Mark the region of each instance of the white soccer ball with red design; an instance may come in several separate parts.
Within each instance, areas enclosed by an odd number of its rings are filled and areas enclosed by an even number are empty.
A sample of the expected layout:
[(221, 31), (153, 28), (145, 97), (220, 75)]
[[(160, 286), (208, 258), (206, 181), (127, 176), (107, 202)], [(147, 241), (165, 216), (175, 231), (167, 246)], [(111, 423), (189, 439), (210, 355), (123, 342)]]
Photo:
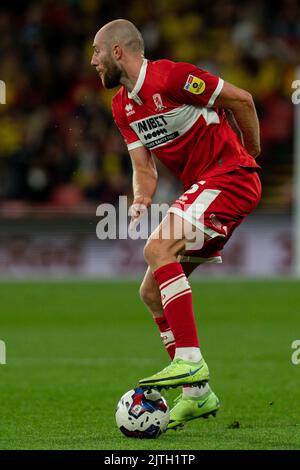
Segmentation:
[(143, 438), (156, 438), (166, 431), (169, 420), (169, 407), (164, 397), (156, 389), (146, 390), (141, 388), (137, 388), (129, 391), (122, 396), (118, 403), (115, 416), (117, 425), (122, 433), (128, 437)]

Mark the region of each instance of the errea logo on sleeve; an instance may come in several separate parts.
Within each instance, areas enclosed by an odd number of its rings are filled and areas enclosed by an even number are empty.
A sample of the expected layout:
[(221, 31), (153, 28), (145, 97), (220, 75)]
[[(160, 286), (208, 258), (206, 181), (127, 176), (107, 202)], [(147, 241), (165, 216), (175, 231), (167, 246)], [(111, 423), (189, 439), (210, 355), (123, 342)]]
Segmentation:
[(204, 92), (206, 86), (204, 81), (198, 77), (191, 75), (189, 75), (187, 80), (184, 86), (184, 90), (188, 91), (191, 93), (198, 95)]

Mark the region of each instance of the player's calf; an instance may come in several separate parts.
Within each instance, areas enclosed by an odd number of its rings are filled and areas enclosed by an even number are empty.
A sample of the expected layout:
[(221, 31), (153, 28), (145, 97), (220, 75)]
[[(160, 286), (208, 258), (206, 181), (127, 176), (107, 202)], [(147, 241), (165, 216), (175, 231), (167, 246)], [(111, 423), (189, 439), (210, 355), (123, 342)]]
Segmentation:
[(144, 304), (145, 304), (155, 318), (156, 317), (163, 316), (164, 314), (162, 305), (161, 300), (160, 293), (158, 289), (154, 289), (150, 286), (149, 286), (142, 284), (139, 291), (140, 297)]

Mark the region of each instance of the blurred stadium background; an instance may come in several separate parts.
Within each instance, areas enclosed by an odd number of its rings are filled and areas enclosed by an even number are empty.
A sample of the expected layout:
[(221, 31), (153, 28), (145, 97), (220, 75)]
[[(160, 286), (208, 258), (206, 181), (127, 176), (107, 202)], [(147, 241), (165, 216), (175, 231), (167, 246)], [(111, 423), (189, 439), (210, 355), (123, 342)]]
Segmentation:
[[(294, 106), (291, 100), (291, 85), (295, 77), (300, 55), (300, 6), (298, 0), (265, 0), (260, 2), (229, 0), (154, 0), (150, 2), (103, 0), (46, 0), (40, 1), (2, 0), (0, 4), (0, 79), (6, 82), (6, 105), (0, 105), (0, 277), (107, 277), (140, 276), (145, 267), (142, 257), (142, 241), (101, 241), (96, 238), (96, 207), (103, 202), (117, 205), (119, 194), (131, 196), (131, 167), (126, 148), (111, 116), (110, 102), (114, 91), (104, 90), (90, 63), (94, 33), (106, 22), (122, 16), (131, 20), (141, 29), (146, 45), (146, 57), (152, 60), (163, 58), (192, 62), (251, 92), (255, 100), (261, 124), (262, 155), (259, 159), (262, 166), (263, 196), (260, 206), (233, 237), (225, 250), (223, 266), (201, 268), (198, 275), (289, 275), (293, 273), (292, 219), (293, 207)], [(155, 202), (171, 202), (180, 192), (180, 185), (159, 165), (159, 186)]]

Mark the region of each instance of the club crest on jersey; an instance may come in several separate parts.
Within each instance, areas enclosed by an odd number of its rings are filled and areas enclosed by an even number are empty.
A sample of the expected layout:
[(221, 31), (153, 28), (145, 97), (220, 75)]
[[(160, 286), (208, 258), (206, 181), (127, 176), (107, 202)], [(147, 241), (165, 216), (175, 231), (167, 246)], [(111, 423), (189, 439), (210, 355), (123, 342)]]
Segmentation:
[(153, 98), (154, 103), (156, 106), (156, 111), (160, 111), (166, 108), (163, 104), (161, 96), (159, 93), (157, 93), (152, 96)]
[(189, 75), (187, 80), (184, 86), (184, 90), (188, 91), (191, 93), (198, 95), (204, 92), (206, 86), (204, 81), (198, 77), (191, 75)]
[(126, 105), (125, 108), (126, 113), (127, 117), (136, 113), (135, 112), (133, 105), (129, 103), (129, 104)]

